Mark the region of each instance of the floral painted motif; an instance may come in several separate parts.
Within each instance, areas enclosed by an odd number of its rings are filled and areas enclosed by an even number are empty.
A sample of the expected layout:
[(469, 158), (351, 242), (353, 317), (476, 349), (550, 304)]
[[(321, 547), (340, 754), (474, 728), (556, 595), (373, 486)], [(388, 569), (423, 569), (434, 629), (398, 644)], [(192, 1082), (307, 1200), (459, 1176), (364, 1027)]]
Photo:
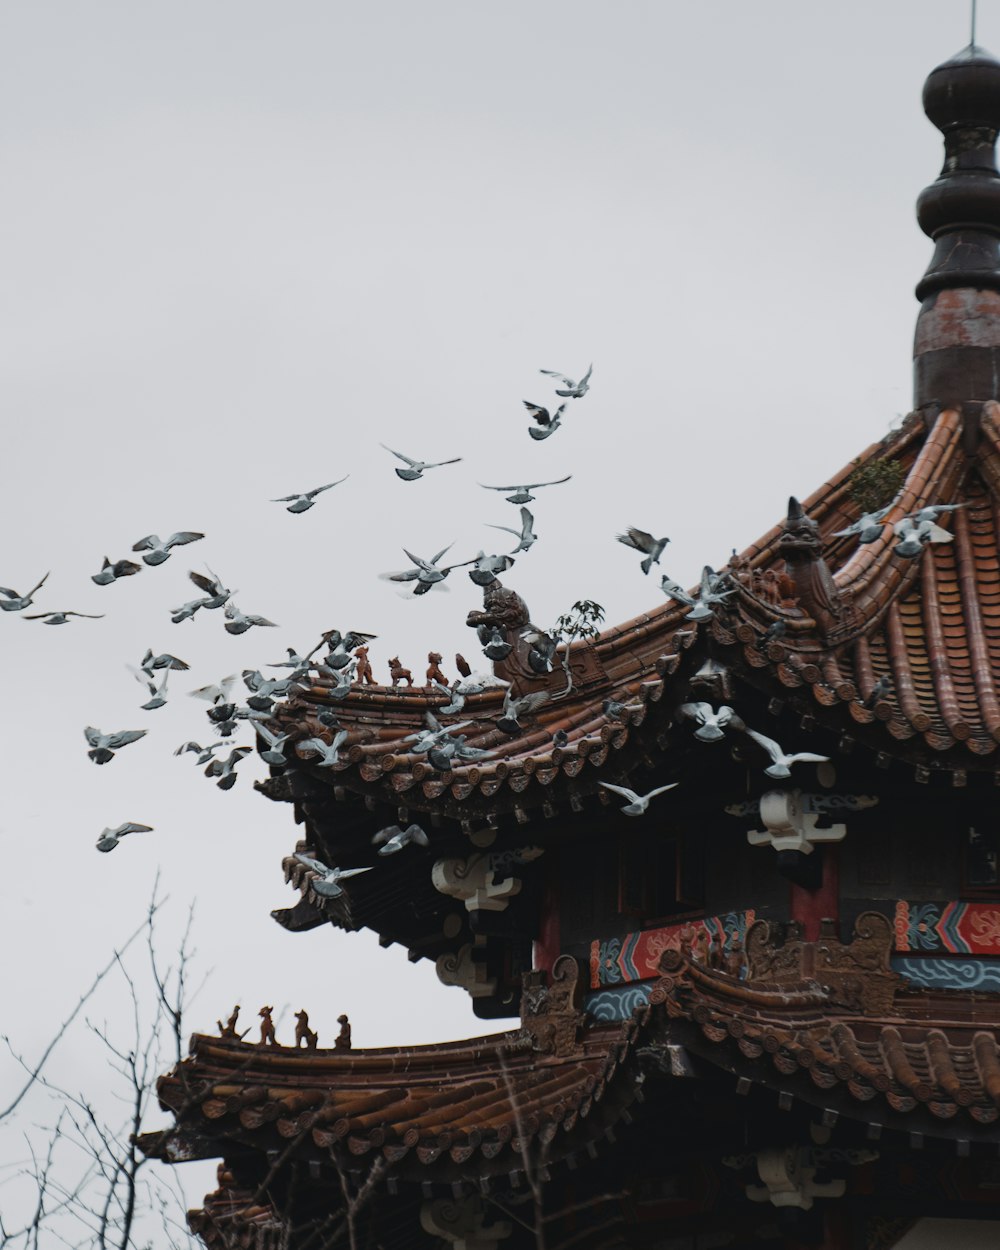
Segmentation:
[(930, 952), (937, 951), (955, 954), (1000, 955), (1000, 904), (952, 901), (947, 903), (926, 903), (901, 900), (895, 904), (896, 947), (898, 951)]
[(591, 989), (653, 979), (660, 975), (659, 961), (665, 951), (680, 948), (683, 935), (704, 933), (712, 945), (723, 954), (735, 937), (745, 942), (746, 930), (756, 917), (753, 910), (689, 921), (676, 925), (632, 933), (624, 937), (593, 941), (591, 945)]

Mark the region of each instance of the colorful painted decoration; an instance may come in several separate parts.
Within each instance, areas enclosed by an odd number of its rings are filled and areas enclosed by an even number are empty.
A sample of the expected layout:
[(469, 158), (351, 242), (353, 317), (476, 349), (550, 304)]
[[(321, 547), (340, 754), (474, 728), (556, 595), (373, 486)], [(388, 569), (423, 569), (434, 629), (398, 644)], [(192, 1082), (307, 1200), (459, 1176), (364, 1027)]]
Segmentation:
[(1000, 956), (1000, 904), (956, 901), (931, 903), (900, 900), (895, 905), (896, 950), (902, 952), (927, 952), (940, 951), (956, 954), (975, 954)]
[(624, 937), (591, 942), (591, 988), (654, 979), (660, 975), (659, 961), (664, 951), (681, 949), (681, 935), (686, 929), (699, 937), (703, 934), (721, 953), (725, 953), (733, 936), (745, 941), (746, 931), (755, 918), (755, 911), (749, 910), (745, 912), (731, 912), (718, 916), (686, 921), (675, 925), (632, 933)]

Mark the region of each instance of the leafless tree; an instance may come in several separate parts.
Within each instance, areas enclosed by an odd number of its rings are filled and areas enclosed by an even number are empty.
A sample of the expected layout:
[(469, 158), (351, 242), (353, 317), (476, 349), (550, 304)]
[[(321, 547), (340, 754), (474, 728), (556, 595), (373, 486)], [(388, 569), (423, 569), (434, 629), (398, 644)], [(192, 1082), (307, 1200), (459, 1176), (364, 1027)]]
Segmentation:
[[(14, 1190), (22, 1216), (10, 1225), (0, 1215), (0, 1249), (37, 1250), (59, 1245), (81, 1250), (146, 1250), (155, 1243), (157, 1250), (195, 1246), (184, 1219), (184, 1200), (173, 1168), (151, 1168), (135, 1142), (155, 1098), (155, 1079), (182, 1051), (184, 1009), (189, 999), (192, 960), (191, 911), (175, 957), (167, 963), (158, 948), (157, 925), (164, 902), (155, 888), (144, 920), (101, 969), (36, 1061), (27, 1061), (6, 1036), (7, 1049), (24, 1071), (24, 1083), (8, 1106), (0, 1110), (0, 1154), (8, 1159), (21, 1157), (3, 1183)], [(50, 1077), (51, 1057), (60, 1043), (107, 1060), (108, 1089), (77, 1090), (64, 1078)], [(85, 1007), (103, 1001), (112, 990), (110, 1020), (79, 1019)], [(137, 955), (145, 946), (145, 970)]]

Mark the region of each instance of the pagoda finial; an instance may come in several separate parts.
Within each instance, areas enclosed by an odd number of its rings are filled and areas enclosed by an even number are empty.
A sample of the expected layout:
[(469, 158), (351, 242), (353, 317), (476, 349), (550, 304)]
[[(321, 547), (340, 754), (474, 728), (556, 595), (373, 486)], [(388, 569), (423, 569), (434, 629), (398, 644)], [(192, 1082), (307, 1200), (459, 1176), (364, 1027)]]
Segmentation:
[(915, 291), (922, 304), (917, 324), (915, 347), (915, 408), (935, 403), (951, 408), (998, 398), (1000, 371), (1000, 179), (994, 154), (1000, 123), (1000, 62), (973, 42), (931, 72), (924, 85), (923, 102), (928, 119), (944, 134), (945, 158), (941, 174), (918, 198), (917, 215), (920, 228), (935, 241), (935, 249), (930, 266)]

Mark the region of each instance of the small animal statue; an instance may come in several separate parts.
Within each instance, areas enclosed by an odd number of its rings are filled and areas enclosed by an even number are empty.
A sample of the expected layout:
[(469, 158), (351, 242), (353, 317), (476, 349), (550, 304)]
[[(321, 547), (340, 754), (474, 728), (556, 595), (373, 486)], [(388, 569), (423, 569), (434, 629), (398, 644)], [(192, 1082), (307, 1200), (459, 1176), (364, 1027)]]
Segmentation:
[(413, 683), (412, 675), (411, 671), (402, 666), (398, 657), (389, 658), (388, 662), (390, 669), (392, 687), (396, 687), (399, 682), (405, 679), (409, 687), (412, 687)]
[(371, 664), (368, 658), (368, 646), (362, 645), (354, 650), (354, 655), (357, 660), (357, 666), (355, 671), (354, 680), (356, 684), (366, 684), (371, 685), (376, 684), (373, 674)]
[(352, 1048), (351, 1026), (347, 1014), (340, 1014), (337, 1019), (340, 1026), (340, 1030), (334, 1044), (336, 1050), (345, 1051), (350, 1051)]
[(442, 660), (441, 654), (432, 651), (428, 653), (428, 659), (429, 665), (426, 672), (426, 684), (431, 687), (436, 680), (442, 685), (447, 686), (448, 682), (439, 666)]
[(295, 1045), (298, 1050), (304, 1043), (308, 1050), (316, 1050), (318, 1041), (318, 1034), (309, 1027), (307, 1012), (303, 1009), (295, 1013), (296, 1024), (295, 1035)]
[(746, 960), (742, 941), (739, 937), (734, 935), (730, 940), (723, 959), (723, 971), (728, 975), (738, 980), (744, 979), (746, 972)]
[(691, 956), (694, 961), (704, 966), (709, 966), (711, 949), (710, 937), (705, 929), (700, 929), (691, 945)]
[(261, 1020), (260, 1033), (261, 1031), (260, 1044), (280, 1045), (276, 1040), (275, 1029), (272, 1018), (273, 1007), (269, 1006), (265, 1006), (260, 1009), (259, 1014)]
[(240, 1006), (237, 1003), (225, 1024), (221, 1021), (217, 1021), (220, 1037), (225, 1038), (237, 1038), (240, 1036), (237, 1031), (236, 1025), (240, 1010)]

